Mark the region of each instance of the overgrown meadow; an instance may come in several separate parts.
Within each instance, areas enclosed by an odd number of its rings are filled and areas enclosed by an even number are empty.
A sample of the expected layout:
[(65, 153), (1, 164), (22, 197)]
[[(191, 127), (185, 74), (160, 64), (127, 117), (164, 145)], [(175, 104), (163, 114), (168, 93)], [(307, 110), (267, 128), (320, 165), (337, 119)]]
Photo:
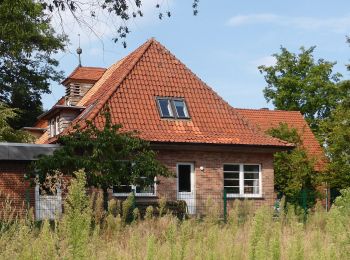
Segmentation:
[(335, 204), (328, 213), (323, 208), (319, 207), (309, 213), (306, 222), (303, 215), (295, 214), (294, 208), (286, 206), (286, 210), (277, 214), (268, 208), (261, 208), (254, 212), (247, 201), (236, 204), (235, 208), (230, 212), (226, 223), (221, 219), (214, 207), (209, 208), (209, 214), (201, 219), (192, 219), (180, 220), (167, 212), (164, 202), (160, 202), (156, 217), (153, 208), (148, 207), (145, 216), (141, 219), (139, 210), (131, 208), (130, 198), (119, 207), (115, 202), (110, 202), (108, 212), (104, 213), (102, 209), (102, 197), (98, 195), (94, 202), (85, 194), (85, 178), (83, 172), (77, 172), (77, 177), (71, 183), (65, 205), (65, 214), (57, 221), (52, 223), (46, 222), (39, 223), (34, 221), (29, 211), (26, 218), (17, 219), (13, 216), (9, 201), (0, 214), (2, 220), (0, 228), (0, 259), (319, 259), (350, 259), (350, 190), (343, 190), (343, 196), (338, 198)]

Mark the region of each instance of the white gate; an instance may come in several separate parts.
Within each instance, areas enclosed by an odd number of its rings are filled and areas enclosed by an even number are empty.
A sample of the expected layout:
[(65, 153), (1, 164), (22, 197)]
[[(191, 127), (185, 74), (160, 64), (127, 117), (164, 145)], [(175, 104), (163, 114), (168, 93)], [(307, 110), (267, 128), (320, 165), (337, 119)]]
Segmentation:
[(35, 190), (35, 212), (36, 220), (50, 219), (50, 220), (54, 219), (62, 214), (62, 198), (61, 191), (58, 187), (56, 195), (40, 195), (40, 190), (39, 185), (36, 185)]

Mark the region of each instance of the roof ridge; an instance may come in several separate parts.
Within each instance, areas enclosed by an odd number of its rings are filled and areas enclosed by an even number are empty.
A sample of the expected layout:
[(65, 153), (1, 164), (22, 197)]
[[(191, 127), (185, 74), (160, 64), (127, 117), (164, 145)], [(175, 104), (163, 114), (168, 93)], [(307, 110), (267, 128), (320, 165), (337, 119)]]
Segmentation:
[[(129, 74), (139, 61), (140, 61), (144, 54), (152, 44), (155, 40), (151, 38), (142, 45), (125, 57), (123, 58), (125, 63), (126, 58), (131, 56), (133, 54), (137, 53), (138, 50), (142, 50), (142, 51), (129, 66), (120, 80), (116, 83), (114, 87), (112, 88), (107, 92), (103, 96), (96, 104), (95, 108), (91, 112), (86, 119), (91, 120), (95, 118), (98, 113), (106, 103), (111, 97), (112, 95)], [(144, 48), (143, 50), (141, 49)]]

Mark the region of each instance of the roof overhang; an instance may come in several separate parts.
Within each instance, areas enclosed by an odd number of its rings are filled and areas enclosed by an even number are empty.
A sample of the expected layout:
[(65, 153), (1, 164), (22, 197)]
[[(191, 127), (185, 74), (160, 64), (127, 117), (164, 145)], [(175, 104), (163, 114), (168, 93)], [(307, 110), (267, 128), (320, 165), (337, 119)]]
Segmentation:
[(32, 127), (23, 127), (22, 130), (36, 132), (42, 132), (42, 133), (46, 131), (47, 130), (46, 128)]
[(52, 115), (62, 111), (78, 111), (80, 112), (86, 108), (83, 106), (75, 106), (59, 105), (55, 105), (48, 111), (40, 115), (37, 119), (47, 119), (51, 117)]
[(1, 142), (0, 145), (0, 161), (32, 161), (37, 159), (41, 155), (49, 155), (53, 154), (54, 151), (60, 147), (59, 145), (55, 144), (38, 144), (16, 143), (7, 143)]
[(150, 142), (151, 148), (157, 150), (175, 150), (198, 151), (202, 151), (235, 152), (240, 152), (263, 153), (272, 153), (284, 151), (288, 151), (293, 150), (296, 146), (281, 146), (259, 145), (253, 145), (231, 144), (222, 144), (200, 143), (186, 143), (164, 142)]

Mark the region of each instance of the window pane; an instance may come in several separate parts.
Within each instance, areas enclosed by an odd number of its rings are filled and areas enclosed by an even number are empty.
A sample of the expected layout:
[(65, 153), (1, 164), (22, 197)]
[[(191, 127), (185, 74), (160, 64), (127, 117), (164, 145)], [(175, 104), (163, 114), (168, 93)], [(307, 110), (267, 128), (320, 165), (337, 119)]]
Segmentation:
[(224, 171), (235, 171), (239, 172), (239, 165), (224, 165)]
[(224, 186), (239, 186), (239, 180), (224, 180)]
[(247, 194), (259, 194), (259, 187), (255, 186), (257, 187), (244, 187), (244, 193)]
[(227, 179), (239, 179), (239, 172), (234, 173), (233, 171), (233, 173), (229, 172), (224, 172), (224, 178)]
[(154, 194), (154, 185), (150, 185), (146, 186), (136, 186), (136, 193), (149, 193)]
[(178, 184), (179, 192), (191, 192), (191, 166), (189, 165), (179, 165), (178, 168)]
[(113, 186), (113, 193), (130, 193), (132, 192), (132, 188), (131, 185), (120, 185), (118, 186)]
[(230, 194), (239, 194), (239, 187), (225, 187), (227, 193)]
[(170, 100), (168, 99), (158, 99), (159, 106), (160, 108), (162, 118), (163, 117), (173, 117), (172, 108), (171, 110)]
[(259, 172), (259, 165), (244, 165), (244, 172), (248, 172), (246, 171), (253, 172)]
[(244, 183), (245, 186), (259, 186), (259, 180), (245, 180)]
[(174, 101), (174, 106), (176, 110), (177, 116), (180, 118), (187, 118), (188, 116), (188, 114), (186, 106), (183, 100), (174, 100), (173, 103)]
[(244, 178), (247, 179), (259, 179), (259, 173), (258, 172), (256, 173), (244, 173)]

